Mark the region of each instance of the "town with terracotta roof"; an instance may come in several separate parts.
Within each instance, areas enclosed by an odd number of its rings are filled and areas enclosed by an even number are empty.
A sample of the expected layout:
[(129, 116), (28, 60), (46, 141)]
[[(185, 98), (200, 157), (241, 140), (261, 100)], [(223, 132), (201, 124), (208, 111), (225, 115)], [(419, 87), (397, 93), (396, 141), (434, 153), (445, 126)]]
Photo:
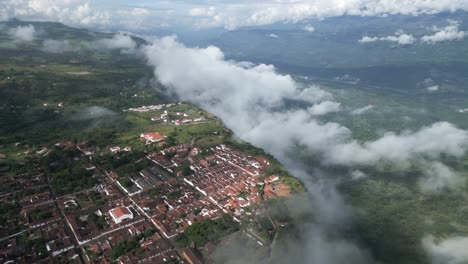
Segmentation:
[[(113, 143), (103, 147), (92, 140), (62, 140), (50, 146), (41, 146), (37, 151), (28, 151), (25, 155), (34, 155), (40, 165), (11, 177), (0, 178), (2, 208), (18, 206), (18, 215), (4, 214), (0, 228), (0, 263), (47, 262), (94, 263), (212, 263), (210, 247), (233, 234), (240, 234), (261, 249), (270, 248), (280, 221), (272, 218), (268, 212), (268, 201), (286, 198), (301, 190), (290, 184), (290, 176), (274, 169), (279, 166), (274, 159), (252, 147), (245, 151), (238, 149), (235, 144), (244, 144), (226, 141), (230, 134), (214, 117), (181, 103), (161, 105), (139, 107), (126, 110), (128, 114), (148, 118), (158, 111), (167, 118), (174, 117), (203, 119), (208, 122), (204, 127), (189, 121), (179, 128), (178, 122), (162, 122), (137, 130), (128, 136), (128, 140)], [(24, 253), (20, 256), (15, 251), (24, 241), (30, 241)], [(204, 131), (204, 136), (193, 137), (195, 131), (209, 128), (213, 130)], [(167, 109), (173, 109), (174, 113), (168, 114)]]

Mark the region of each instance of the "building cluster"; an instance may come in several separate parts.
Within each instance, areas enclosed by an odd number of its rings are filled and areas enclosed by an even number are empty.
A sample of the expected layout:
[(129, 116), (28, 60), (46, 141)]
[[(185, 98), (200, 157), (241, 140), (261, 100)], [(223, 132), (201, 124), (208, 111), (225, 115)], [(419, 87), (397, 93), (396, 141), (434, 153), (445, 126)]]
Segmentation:
[(60, 260), (70, 262), (80, 257), (79, 253), (75, 247), (73, 236), (62, 217), (59, 209), (56, 205), (53, 195), (48, 187), (46, 175), (42, 172), (38, 170), (29, 173), (18, 175), (11, 177), (0, 177), (0, 205), (1, 209), (0, 218), (0, 263), (9, 263), (13, 257), (16, 263), (35, 263), (39, 261), (52, 262)]
[[(122, 226), (141, 221), (143, 218), (133, 209), (129, 200), (125, 199), (124, 195), (119, 191), (115, 189), (108, 184), (102, 184), (99, 188), (93, 189), (74, 195), (68, 195), (60, 198), (57, 202), (59, 207), (63, 210), (67, 224), (71, 229), (79, 245), (87, 244), (90, 241), (111, 232), (113, 230), (121, 228)], [(111, 189), (106, 192), (105, 189)]]
[(182, 145), (178, 145), (171, 147), (167, 148), (158, 153), (153, 153), (147, 156), (147, 158), (154, 162), (154, 163), (172, 173), (177, 168), (188, 160), (192, 156), (198, 154), (197, 149), (191, 150), (190, 149), (189, 145), (185, 144), (180, 144)]
[(119, 146), (110, 146), (109, 149), (111, 153), (115, 154), (119, 153), (123, 151), (124, 152), (130, 152), (132, 150), (130, 146), (125, 146), (127, 147), (122, 148)]
[(141, 113), (154, 111), (161, 110), (166, 108), (170, 108), (177, 105), (181, 105), (182, 104), (180, 101), (179, 103), (169, 104), (150, 105), (146, 106), (142, 106), (134, 108), (130, 108), (123, 111), (137, 112)]
[[(114, 182), (120, 177), (114, 173), (109, 173), (108, 177), (102, 178), (100, 184), (91, 188), (58, 197), (54, 195), (48, 185), (46, 174), (40, 171), (10, 177), (0, 177), (1, 189), (0, 199), (2, 211), (0, 225), (0, 263), (91, 263), (111, 263), (113, 253), (124, 243), (134, 240), (137, 246), (131, 250), (127, 250), (114, 261), (118, 263), (187, 263), (186, 257), (182, 257), (176, 249), (166, 240), (160, 237), (154, 225), (142, 213), (129, 197)], [(12, 212), (14, 207), (21, 208), (16, 215)]]
[[(156, 233), (154, 227), (145, 217), (140, 211), (138, 207), (134, 205), (132, 200), (126, 197), (119, 188), (112, 184), (112, 179), (109, 175), (109, 179), (103, 181), (103, 183), (97, 188), (75, 195), (68, 195), (58, 200), (58, 205), (65, 214), (65, 220), (79, 246), (89, 253), (85, 257), (92, 258), (97, 256), (103, 262), (108, 262), (113, 254), (115, 254), (114, 250), (129, 241), (135, 240), (138, 246), (131, 250), (127, 251), (116, 259), (116, 263), (165, 263), (172, 259), (178, 263), (185, 263), (178, 253), (168, 242), (164, 240)], [(145, 237), (143, 234), (151, 234)]]
[[(84, 161), (82, 166), (93, 170), (95, 175), (99, 175), (98, 184), (89, 188), (57, 196), (50, 185), (50, 179), (45, 171), (39, 167), (28, 174), (0, 178), (0, 194), (1, 212), (9, 212), (16, 208), (17, 214), (2, 213), (0, 221), (0, 263), (13, 260), (19, 262), (86, 262), (95, 261), (106, 263), (113, 261), (120, 263), (201, 263), (188, 249), (178, 249), (172, 244), (173, 238), (190, 226), (208, 219), (213, 221), (228, 213), (236, 221), (241, 221), (243, 217), (251, 213), (262, 200), (288, 195), (290, 190), (281, 181), (279, 177), (274, 175), (267, 177), (266, 172), (270, 165), (268, 160), (263, 157), (255, 157), (230, 147), (223, 145), (204, 150), (185, 144), (174, 145), (146, 156), (153, 164), (141, 170), (123, 175), (100, 168), (101, 164), (91, 157), (100, 151), (84, 141), (77, 144), (64, 141), (56, 144), (57, 147), (67, 149), (77, 148), (81, 152), (72, 159)], [(140, 138), (148, 143), (162, 142), (167, 137), (156, 132), (142, 133)], [(43, 245), (42, 250), (35, 246), (28, 248), (19, 244), (25, 239), (31, 245)], [(108, 149), (114, 153), (121, 151), (117, 146), (112, 146)], [(113, 259), (116, 251), (123, 248), (124, 252)], [(130, 242), (136, 243), (136, 247), (122, 246)], [(17, 248), (25, 248), (20, 253)]]
[(164, 135), (157, 132), (147, 132), (149, 133), (144, 133), (140, 135), (140, 139), (144, 140), (146, 143), (147, 144), (151, 144), (161, 142), (163, 141), (168, 137)]
[(89, 142), (85, 141), (83, 141), (76, 144), (77, 149), (81, 152), (86, 156), (91, 156), (95, 154), (96, 150), (96, 148), (95, 147), (90, 145)]
[(265, 183), (262, 178), (267, 166), (251, 156), (223, 145), (212, 148), (213, 155), (201, 160), (190, 167), (196, 172), (183, 180), (192, 186), (201, 193), (209, 198), (211, 201), (225, 212), (230, 214), (238, 221), (245, 208), (258, 203), (262, 201), (261, 191)]
[[(179, 103), (167, 104), (152, 105), (136, 107), (137, 108), (130, 108), (123, 111), (126, 111), (140, 113), (159, 112), (153, 115), (150, 119), (155, 122), (160, 122), (166, 124), (171, 124), (177, 126), (193, 124), (198, 124), (206, 122), (206, 118), (202, 116), (191, 111), (187, 111), (182, 108), (178, 108), (175, 106), (180, 106), (184, 104), (180, 102)], [(167, 110), (172, 107), (171, 111)]]
[(207, 219), (215, 219), (224, 214), (229, 214), (238, 222), (248, 208), (263, 201), (262, 193), (264, 186), (279, 181), (279, 176), (272, 176), (265, 178), (265, 173), (269, 165), (269, 161), (262, 157), (255, 157), (223, 145), (217, 146), (209, 150), (211, 154), (204, 158), (197, 159), (196, 157), (201, 151), (186, 144), (182, 144), (167, 148), (159, 152), (146, 156), (157, 165), (171, 172), (176, 172), (182, 166), (190, 166), (190, 175), (182, 175), (178, 173), (178, 178), (172, 178), (168, 181), (162, 181), (156, 184), (152, 197), (141, 194), (138, 199), (138, 205), (162, 232), (165, 237), (170, 238), (176, 235), (192, 224)]
[[(191, 118), (189, 114), (188, 113), (176, 112), (170, 114), (167, 110), (164, 110), (164, 112), (158, 116), (151, 117), (151, 121), (157, 122), (170, 123), (176, 126), (185, 125), (196, 123), (200, 123), (206, 120), (205, 119), (204, 117), (199, 117)], [(172, 116), (173, 118), (169, 117)]]
[(222, 215), (222, 211), (217, 207), (206, 197), (202, 196), (187, 183), (176, 178), (172, 178), (167, 181), (159, 182), (149, 194), (142, 194), (135, 198), (137, 204), (144, 213), (161, 232), (166, 238), (170, 238), (184, 231), (185, 228), (195, 223), (208, 219), (216, 219)]
[(192, 124), (202, 123), (201, 122), (205, 121), (205, 118), (203, 117), (199, 117), (197, 118), (192, 118), (194, 119), (188, 118), (177, 119), (171, 120), (171, 124), (172, 123), (176, 126)]

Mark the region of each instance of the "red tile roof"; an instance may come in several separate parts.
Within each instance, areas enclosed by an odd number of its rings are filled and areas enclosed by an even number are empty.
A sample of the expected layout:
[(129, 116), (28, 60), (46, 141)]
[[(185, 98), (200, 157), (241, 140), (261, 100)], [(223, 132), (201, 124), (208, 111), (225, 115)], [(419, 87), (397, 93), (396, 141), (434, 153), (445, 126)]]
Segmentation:
[(123, 217), (121, 216), (126, 215), (131, 214), (131, 213), (128, 208), (124, 207), (119, 207), (117, 208), (116, 208), (112, 211), (114, 215), (115, 215), (117, 219), (118, 218)]
[(146, 138), (150, 139), (154, 141), (158, 141), (162, 140), (166, 138), (167, 137), (163, 135), (156, 132), (152, 132), (148, 133), (145, 133), (142, 135)]

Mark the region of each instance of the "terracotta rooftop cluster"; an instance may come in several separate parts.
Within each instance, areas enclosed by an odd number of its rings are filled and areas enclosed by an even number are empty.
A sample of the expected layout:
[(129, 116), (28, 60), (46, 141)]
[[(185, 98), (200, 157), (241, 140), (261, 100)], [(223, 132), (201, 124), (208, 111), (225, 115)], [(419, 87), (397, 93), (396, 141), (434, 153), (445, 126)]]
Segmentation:
[(156, 187), (158, 194), (154, 197), (148, 197), (147, 194), (140, 194), (137, 198), (138, 206), (151, 218), (153, 223), (162, 231), (163, 235), (169, 238), (174, 236), (183, 231), (187, 227), (194, 223), (207, 219), (215, 219), (221, 216), (222, 211), (217, 207), (206, 197), (202, 198), (189, 184), (171, 177), (168, 181), (158, 183)]
[(167, 148), (158, 153), (155, 153), (148, 155), (148, 158), (156, 164), (171, 172), (174, 172), (174, 170), (187, 160), (189, 153), (189, 146), (186, 144), (182, 144)]
[[(193, 173), (189, 176), (158, 184), (158, 188), (162, 188), (165, 193), (178, 191), (182, 197), (175, 200), (170, 199), (166, 196), (158, 196), (153, 199), (141, 201), (140, 206), (144, 208), (152, 218), (155, 223), (165, 236), (171, 237), (182, 231), (191, 224), (206, 219), (216, 219), (224, 213), (230, 214), (235, 220), (239, 221), (239, 217), (245, 212), (245, 208), (258, 203), (262, 201), (261, 191), (264, 184), (262, 177), (268, 165), (264, 158), (260, 160), (237, 150), (221, 145), (211, 149), (212, 155), (202, 159), (193, 158), (200, 150), (191, 149), (188, 145), (183, 144), (164, 149), (158, 153), (149, 154), (148, 158), (158, 165), (173, 173), (177, 167), (188, 163)], [(199, 193), (199, 197), (193, 194), (193, 190)], [(175, 185), (179, 190), (173, 190)]]
[(183, 180), (188, 183), (208, 198), (225, 212), (230, 214), (237, 220), (240, 215), (244, 212), (244, 208), (263, 201), (260, 192), (264, 183), (260, 176), (262, 172), (265, 168), (255, 159), (248, 155), (224, 146), (219, 146), (213, 149), (214, 156), (207, 157), (191, 167), (196, 172)]

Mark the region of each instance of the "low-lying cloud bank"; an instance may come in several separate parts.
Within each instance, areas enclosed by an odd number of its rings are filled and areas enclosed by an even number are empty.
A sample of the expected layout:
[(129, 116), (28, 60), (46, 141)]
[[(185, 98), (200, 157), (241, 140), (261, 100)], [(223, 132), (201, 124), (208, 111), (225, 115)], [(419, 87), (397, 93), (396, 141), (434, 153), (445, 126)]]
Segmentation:
[[(278, 74), (272, 65), (257, 65), (241, 64), (231, 61), (226, 61), (221, 50), (212, 46), (205, 48), (188, 48), (171, 37), (165, 37), (144, 49), (149, 64), (155, 67), (155, 73), (161, 83), (170, 88), (167, 92), (198, 104), (206, 108), (222, 118), (227, 125), (239, 136), (276, 154), (282, 152), (294, 144), (304, 145), (314, 152), (321, 153), (326, 163), (340, 165), (373, 165), (380, 161), (401, 162), (411, 160), (424, 160), (431, 161), (439, 159), (441, 155), (460, 157), (468, 150), (468, 133), (446, 122), (439, 122), (415, 132), (406, 131), (400, 134), (388, 133), (378, 140), (369, 142), (360, 142), (353, 140), (351, 130), (336, 123), (323, 123), (314, 116), (339, 111), (340, 104), (330, 99), (330, 95), (316, 87), (312, 88), (311, 93), (307, 96), (308, 87), (302, 87), (288, 75)], [(284, 99), (302, 100), (310, 106), (302, 109), (286, 109)]]
[(329, 162), (334, 164), (357, 165), (370, 165), (375, 164), (380, 161), (403, 162), (414, 160), (425, 160), (432, 161), (440, 159), (442, 155), (446, 155), (459, 158), (465, 154), (468, 147), (468, 132), (457, 128), (451, 124), (446, 122), (439, 122), (413, 133), (409, 132), (405, 132), (401, 134), (392, 133), (388, 133), (376, 141), (361, 143), (354, 140), (349, 141), (350, 134), (346, 136), (346, 141), (342, 141), (330, 147), (329, 151), (324, 150)]
[[(113, 37), (99, 39), (88, 43), (89, 44), (75, 43), (67, 39), (42, 39), (42, 51), (52, 53), (72, 52), (86, 49), (103, 50), (122, 50), (122, 52), (135, 52), (138, 46), (135, 40), (130, 35), (122, 33), (117, 33), (111, 36)], [(9, 28), (5, 26), (5, 29), (9, 36), (17, 43), (23, 43), (41, 40), (41, 37), (47, 36), (43, 28), (36, 29), (31, 23), (30, 25), (11, 27)]]
[(134, 50), (137, 46), (136, 42), (128, 35), (127, 35), (120, 33), (119, 34), (115, 34), (112, 38), (106, 39), (102, 39), (95, 42), (94, 45), (99, 48), (109, 49), (111, 50), (115, 49)]
[(16, 41), (21, 42), (29, 42), (33, 41), (36, 37), (37, 36), (37, 32), (34, 26), (32, 25), (28, 25), (26, 26), (19, 26), (12, 28), (11, 27), (8, 31), (9, 35)]
[[(418, 40), (422, 43), (427, 44), (435, 44), (440, 42), (451, 41), (456, 41), (463, 40), (466, 36), (466, 32), (459, 30), (460, 25), (459, 21), (452, 20), (448, 20), (449, 25), (442, 28), (435, 26), (434, 25), (431, 29), (434, 33), (430, 35), (425, 35)], [(377, 37), (365, 36), (361, 38), (358, 42), (362, 44), (371, 43), (379, 41), (385, 41), (394, 42), (400, 45), (408, 45), (416, 43), (417, 39), (413, 35), (409, 34), (405, 34), (403, 30), (399, 30), (394, 35), (383, 37)]]
[(47, 39), (43, 41), (42, 47), (42, 51), (50, 53), (59, 53), (75, 51), (79, 49), (80, 48), (75, 47), (67, 40), (59, 40)]
[(433, 236), (427, 236), (422, 240), (423, 247), (426, 251), (431, 259), (433, 264), (462, 264), (468, 262), (468, 237), (454, 237), (450, 238), (437, 242)]
[(455, 189), (461, 186), (465, 183), (465, 179), (458, 173), (453, 170), (449, 167), (440, 162), (431, 162), (433, 163), (423, 164), (424, 168), (425, 166), (424, 173), (425, 177), (421, 178), (419, 182), (419, 186), (424, 190), (429, 191), (438, 191), (442, 190), (446, 188)]
[[(328, 111), (326, 105), (334, 105), (330, 94), (315, 87), (301, 90), (290, 76), (277, 74), (271, 65), (256, 65), (225, 60), (222, 52), (217, 47), (199, 48), (187, 48), (171, 37), (166, 37), (143, 49), (149, 64), (155, 67), (155, 74), (160, 82), (168, 88), (167, 93), (195, 103), (217, 115), (240, 137), (269, 151), (286, 163), (293, 162), (286, 158), (286, 150), (303, 136), (310, 140), (315, 140), (311, 144), (324, 144), (334, 141), (344, 129), (335, 124), (320, 125), (314, 116), (319, 113), (324, 114)], [(313, 184), (310, 177), (302, 170), (297, 170), (298, 166), (289, 166), (294, 169), (293, 173), (304, 180), (312, 196), (312, 204), (308, 204), (319, 218), (313, 227), (304, 227), (303, 235), (307, 237), (307, 241), (295, 241), (294, 247), (305, 248), (299, 252), (307, 252), (307, 261), (323, 264), (332, 264), (347, 261), (347, 263), (371, 263), (370, 258), (367, 253), (351, 240), (329, 235), (347, 226), (351, 216), (350, 211), (334, 188), (326, 184)], [(274, 110), (284, 108), (284, 99), (301, 100), (310, 106), (299, 110)]]
[(440, 42), (447, 41), (461, 40), (465, 38), (466, 34), (464, 31), (459, 31), (460, 22), (452, 20), (449, 20), (449, 25), (443, 28), (435, 27), (435, 25), (432, 29), (435, 33), (432, 35), (426, 35), (421, 38), (421, 42), (426, 43), (432, 44)]
[(388, 36), (384, 37), (374, 37), (364, 36), (361, 40), (360, 38), (359, 43), (370, 43), (380, 41), (385, 41), (397, 43), (399, 45), (408, 45), (412, 44), (416, 42), (416, 38), (412, 35), (407, 34), (400, 30), (393, 35)]
[(104, 107), (98, 106), (92, 106), (84, 108), (77, 108), (75, 114), (69, 117), (69, 121), (84, 122), (88, 123), (89, 127), (92, 128), (100, 127), (104, 125), (108, 125), (114, 123), (118, 117), (116, 113), (109, 109)]
[[(340, 248), (340, 260), (349, 263), (361, 263), (372, 262), (365, 250), (351, 241), (340, 237), (338, 238), (328, 235), (335, 232), (338, 225), (346, 226), (352, 215), (348, 207), (331, 185), (322, 183), (318, 184), (314, 178), (303, 170), (297, 169), (287, 151), (294, 146), (300, 145), (321, 157), (323, 164), (346, 166), (371, 166), (382, 162), (409, 165), (414, 162), (428, 167), (419, 185), (425, 190), (434, 191), (445, 188), (455, 188), (459, 180), (458, 175), (438, 160), (443, 156), (458, 158), (465, 154), (468, 149), (468, 132), (460, 129), (449, 123), (441, 122), (422, 128), (416, 132), (388, 133), (375, 141), (361, 142), (354, 139), (349, 129), (336, 123), (322, 121), (319, 116), (340, 110), (340, 104), (334, 100), (331, 94), (316, 87), (305, 87), (294, 81), (291, 76), (278, 74), (272, 65), (255, 65), (251, 63), (228, 61), (221, 50), (213, 46), (205, 48), (189, 48), (180, 43), (173, 37), (165, 37), (141, 49), (147, 58), (148, 64), (154, 67), (155, 76), (166, 88), (162, 92), (197, 104), (220, 117), (237, 136), (272, 153), (291, 169), (292, 173), (302, 179), (313, 196), (311, 207), (320, 217), (308, 242), (302, 245), (307, 252), (314, 252), (309, 259), (311, 263), (338, 263), (334, 249)], [(286, 101), (302, 101), (303, 108), (288, 108)], [(367, 177), (364, 173), (355, 172), (352, 176), (355, 180)], [(369, 106), (365, 108), (356, 110), (356, 114), (361, 114), (373, 108)]]
[(135, 52), (138, 45), (130, 36), (122, 33), (118, 33), (111, 38), (106, 38), (97, 40), (89, 43), (89, 45), (85, 45), (74, 43), (68, 40), (63, 40), (45, 39), (42, 44), (42, 51), (50, 53), (56, 53), (71, 52), (83, 50), (120, 50), (124, 53), (131, 53)]
[(328, 101), (325, 101), (318, 103), (309, 108), (309, 112), (313, 115), (315, 116), (319, 116), (324, 115), (329, 113), (338, 112), (341, 110), (341, 104), (336, 102)]

